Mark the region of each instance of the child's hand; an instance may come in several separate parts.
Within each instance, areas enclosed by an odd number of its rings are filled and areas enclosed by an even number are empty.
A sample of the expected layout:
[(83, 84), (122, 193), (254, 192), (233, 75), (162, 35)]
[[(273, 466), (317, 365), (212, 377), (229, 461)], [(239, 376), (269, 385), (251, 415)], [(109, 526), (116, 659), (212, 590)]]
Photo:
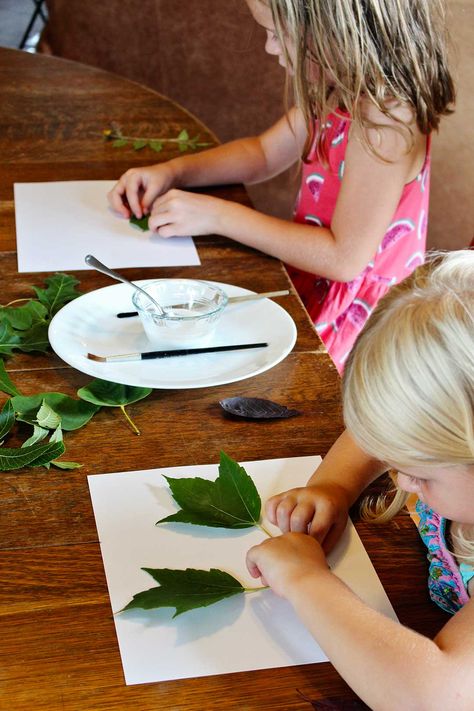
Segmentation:
[(312, 537), (299, 533), (288, 533), (278, 537), (265, 540), (264, 542), (251, 548), (247, 553), (246, 562), (249, 573), (255, 578), (261, 577), (262, 584), (270, 586), (276, 594), (286, 598), (290, 597), (296, 586), (300, 585), (303, 579), (309, 576), (317, 576), (329, 570), (322, 548)]
[(231, 202), (205, 195), (173, 189), (156, 199), (153, 205), (149, 222), (149, 228), (157, 232), (159, 236), (166, 238), (174, 236), (199, 235), (218, 233), (221, 213), (232, 206)]
[(173, 185), (174, 175), (170, 166), (166, 162), (158, 165), (130, 169), (125, 172), (107, 196), (111, 207), (123, 217), (128, 218), (133, 214), (139, 219), (150, 212), (150, 208), (156, 198), (170, 189)]
[(348, 516), (349, 504), (348, 493), (344, 488), (336, 484), (321, 484), (292, 489), (271, 497), (266, 503), (266, 514), (270, 522), (278, 526), (283, 533), (292, 532), (308, 533), (319, 541), (327, 554), (332, 549), (344, 531)]

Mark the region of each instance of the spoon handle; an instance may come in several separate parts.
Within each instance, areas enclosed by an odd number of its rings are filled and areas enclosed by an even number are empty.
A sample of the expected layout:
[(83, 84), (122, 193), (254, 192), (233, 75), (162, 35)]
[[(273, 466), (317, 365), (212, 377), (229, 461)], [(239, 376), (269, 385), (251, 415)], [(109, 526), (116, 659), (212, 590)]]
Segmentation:
[(144, 294), (148, 300), (152, 302), (158, 310), (158, 314), (163, 315), (164, 313), (163, 309), (154, 298), (138, 285), (132, 282), (116, 271), (108, 267), (91, 254), (85, 256), (85, 263), (89, 266), (98, 271), (116, 280), (126, 284)]

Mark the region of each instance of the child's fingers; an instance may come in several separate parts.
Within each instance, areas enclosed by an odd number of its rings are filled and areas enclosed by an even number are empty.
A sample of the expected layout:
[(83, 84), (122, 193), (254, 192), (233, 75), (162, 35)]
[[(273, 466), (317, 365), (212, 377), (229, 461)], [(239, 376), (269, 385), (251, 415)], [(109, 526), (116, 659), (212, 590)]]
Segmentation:
[(121, 215), (126, 218), (130, 217), (130, 211), (124, 201), (125, 190), (125, 186), (119, 181), (109, 192), (107, 195), (108, 201), (113, 210)]
[(271, 523), (277, 525), (276, 511), (279, 504), (282, 498), (282, 495), (274, 495), (266, 501), (265, 508), (266, 516)]
[(282, 533), (286, 533), (290, 531), (290, 524), (291, 516), (296, 505), (296, 501), (293, 497), (287, 496), (281, 500), (277, 507), (276, 512), (276, 523), (282, 532)]
[(308, 527), (315, 515), (315, 506), (308, 502), (297, 503), (297, 504), (293, 509), (290, 516), (289, 525), (289, 530), (293, 532), (304, 533), (308, 533)]
[(246, 555), (246, 565), (250, 575), (254, 578), (261, 577), (261, 573), (259, 568), (255, 560), (258, 554), (257, 550), (260, 546), (254, 546), (249, 549)]
[(132, 214), (139, 219), (143, 216), (143, 212), (140, 197), (143, 184), (141, 175), (137, 174), (133, 174), (128, 179), (126, 185), (126, 197)]
[(341, 537), (345, 529), (346, 521), (343, 522), (338, 522), (331, 527), (330, 526), (329, 530), (322, 541), (318, 539), (322, 547), (325, 554), (329, 554)]

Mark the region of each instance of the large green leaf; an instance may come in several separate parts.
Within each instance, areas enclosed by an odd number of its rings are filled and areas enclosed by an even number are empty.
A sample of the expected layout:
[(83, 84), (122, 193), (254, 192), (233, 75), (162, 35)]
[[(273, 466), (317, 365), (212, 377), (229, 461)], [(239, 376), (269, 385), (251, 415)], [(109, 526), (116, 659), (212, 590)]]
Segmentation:
[(174, 617), (193, 609), (208, 606), (228, 597), (245, 592), (244, 588), (239, 581), (227, 573), (217, 569), (205, 570), (191, 569), (179, 570), (142, 568), (148, 573), (159, 583), (161, 587), (155, 587), (134, 595), (132, 601), (127, 604), (124, 610), (136, 608), (147, 609), (166, 607), (175, 607)]
[(23, 330), (29, 329), (35, 324), (46, 319), (48, 314), (48, 309), (44, 305), (37, 301), (30, 299), (27, 303), (16, 307), (10, 306), (6, 306), (0, 309), (0, 320), (7, 320), (14, 329)]
[(5, 471), (19, 469), (28, 466), (35, 467), (48, 464), (53, 460), (60, 456), (64, 453), (65, 447), (62, 441), (56, 442), (49, 442), (45, 444), (34, 444), (30, 446), (21, 448), (0, 448), (0, 470)]
[(33, 352), (35, 351), (45, 353), (49, 348), (48, 328), (49, 322), (38, 322), (28, 329), (27, 330), (18, 332), (21, 336), (21, 340), (17, 348), (24, 352)]
[(261, 500), (257, 490), (251, 478), (241, 466), (222, 451), (220, 455), (219, 476), (215, 481), (206, 480), (199, 477), (189, 478), (178, 478), (166, 477), (175, 501), (181, 506), (181, 510), (160, 520), (156, 523), (173, 522), (188, 523), (207, 526), (239, 529), (259, 525), (261, 506)]
[(119, 407), (136, 402), (146, 397), (152, 392), (151, 388), (138, 387), (119, 384), (100, 379), (95, 379), (86, 386), (77, 391), (78, 396), (83, 400), (100, 406)]
[(37, 414), (44, 401), (61, 419), (61, 428), (64, 430), (75, 430), (85, 425), (100, 408), (96, 405), (80, 400), (76, 400), (64, 394), (56, 392), (48, 392), (29, 396), (16, 396), (12, 398), (12, 404), (15, 411), (17, 419), (32, 424), (37, 424)]
[(57, 273), (52, 276), (47, 278), (45, 281), (47, 288), (45, 289), (34, 286), (33, 288), (39, 300), (46, 308), (50, 318), (67, 303), (81, 295), (75, 288), (79, 282), (75, 277), (62, 273)]
[(3, 359), (0, 359), (0, 388), (3, 392), (13, 396), (21, 394), (11, 380), (5, 368)]
[(0, 413), (0, 440), (1, 442), (11, 429), (15, 421), (15, 416), (14, 409), (11, 402), (11, 399), (8, 399), (4, 405)]

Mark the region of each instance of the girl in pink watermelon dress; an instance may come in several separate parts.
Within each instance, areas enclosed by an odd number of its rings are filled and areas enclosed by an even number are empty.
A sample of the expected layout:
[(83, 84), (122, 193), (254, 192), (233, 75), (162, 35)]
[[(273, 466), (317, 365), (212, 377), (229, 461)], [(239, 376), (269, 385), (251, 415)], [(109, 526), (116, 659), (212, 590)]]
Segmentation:
[[(280, 121), (259, 136), (243, 138), (203, 152), (182, 156), (161, 164), (128, 170), (108, 195), (111, 206), (123, 217), (149, 215), (149, 227), (163, 238), (182, 235), (220, 234), (265, 252), (284, 261), (318, 331), (340, 372), (359, 330), (380, 297), (424, 259), (429, 188), (430, 135), (454, 100), (454, 89), (447, 64), (444, 19), (444, 0), (314, 0), (246, 0), (253, 17), (267, 31), (266, 48), (285, 68), (294, 90), (295, 104)], [(293, 222), (266, 215), (240, 204), (188, 191), (184, 188), (223, 183), (256, 183), (270, 178), (302, 160), (302, 185)]]

